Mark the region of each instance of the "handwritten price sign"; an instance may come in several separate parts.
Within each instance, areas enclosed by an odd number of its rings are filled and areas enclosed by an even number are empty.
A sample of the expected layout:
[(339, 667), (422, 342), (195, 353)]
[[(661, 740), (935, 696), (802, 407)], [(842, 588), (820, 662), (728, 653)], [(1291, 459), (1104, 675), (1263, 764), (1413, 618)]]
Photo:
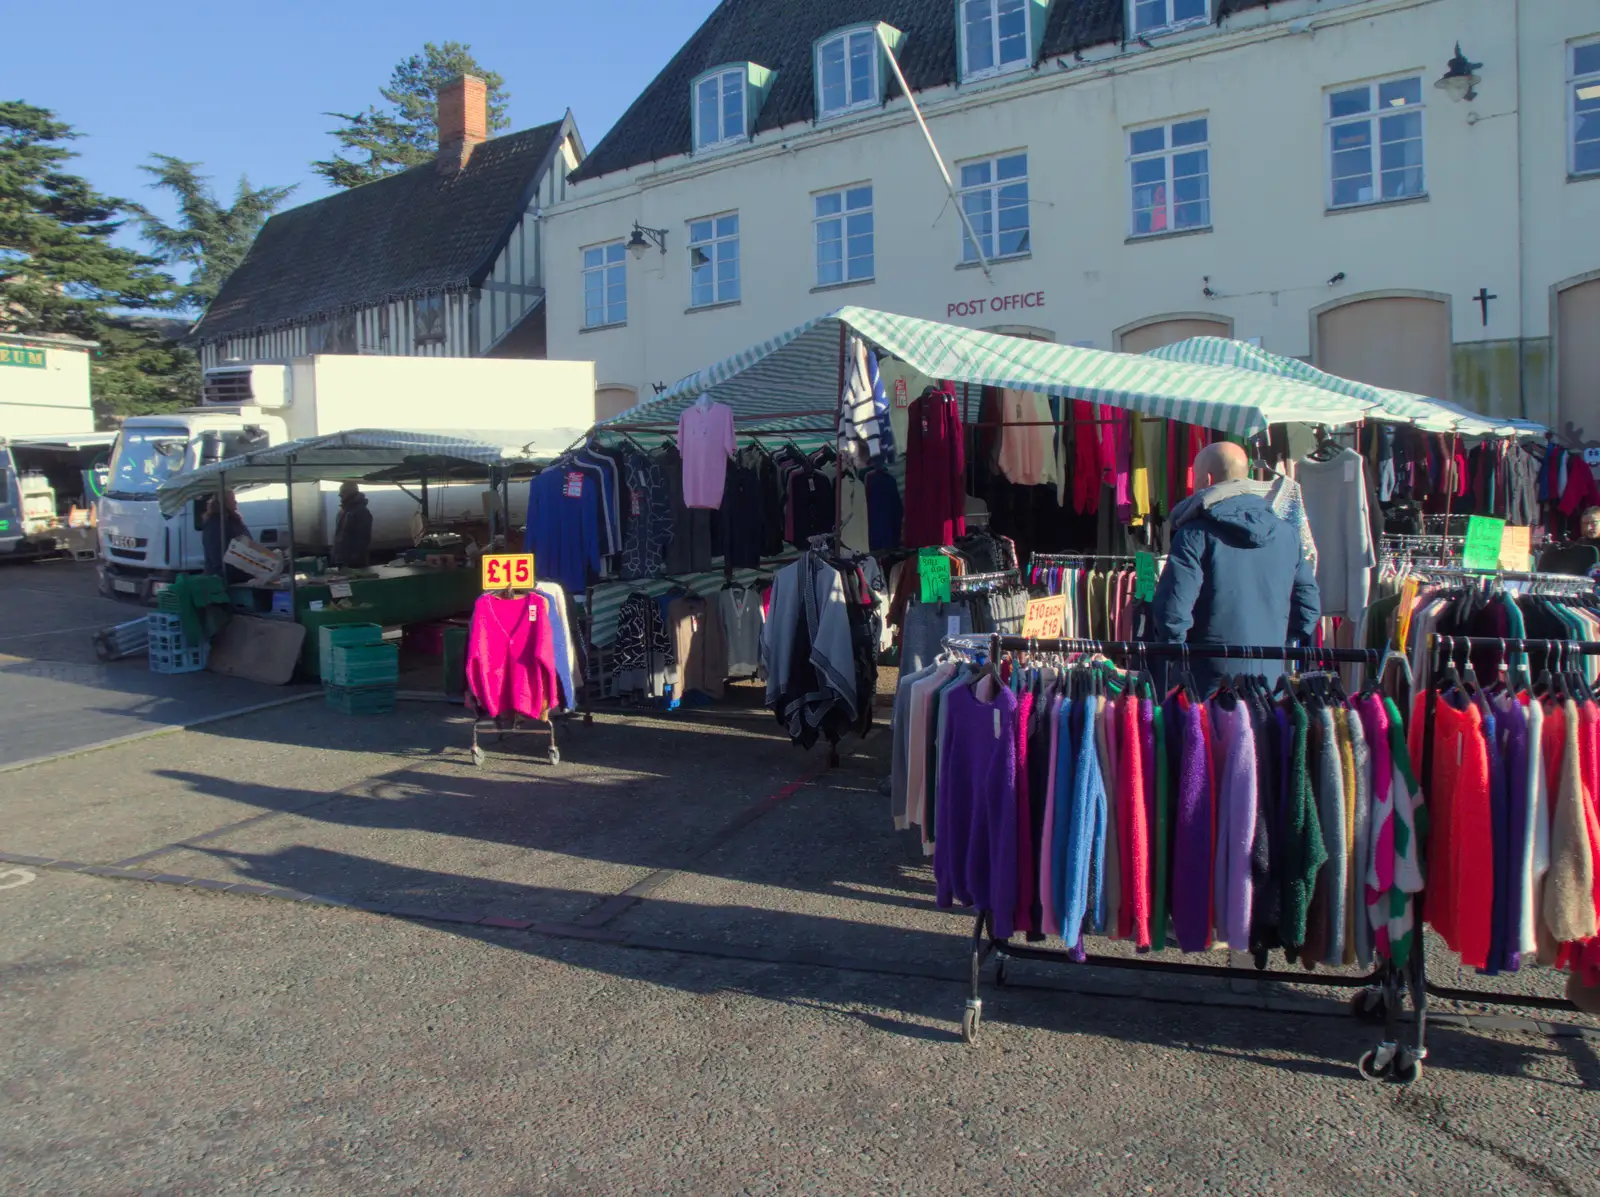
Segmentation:
[(486, 591), (508, 589), (532, 589), (535, 581), (534, 554), (487, 554), (482, 557), (482, 588)]
[(1023, 635), (1030, 638), (1053, 639), (1062, 637), (1065, 625), (1066, 595), (1029, 600), (1026, 608)]

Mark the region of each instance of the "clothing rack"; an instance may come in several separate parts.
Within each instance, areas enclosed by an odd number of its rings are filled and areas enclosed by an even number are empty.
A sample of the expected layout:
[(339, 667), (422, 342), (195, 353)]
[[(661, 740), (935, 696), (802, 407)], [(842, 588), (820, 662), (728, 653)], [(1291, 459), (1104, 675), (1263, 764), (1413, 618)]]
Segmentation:
[[(524, 735), (548, 735), (547, 761), (551, 766), (559, 765), (561, 758), (557, 740), (555, 717), (557, 707), (552, 707), (547, 718), (529, 720), (530, 726), (524, 726), (524, 716), (513, 711), (508, 718), (504, 713), (500, 717), (486, 716), (480, 711), (475, 710), (471, 730), (470, 751), (474, 765), (480, 768), (487, 762), (487, 752), (479, 743), (480, 728), (494, 731), (496, 743), (503, 743), (507, 736)], [(496, 592), (501, 597), (512, 597), (513, 591), (508, 589)], [(586, 718), (586, 722), (592, 722), (592, 718)]]
[(952, 591), (974, 588), (990, 587), (1000, 583), (1016, 583), (1020, 585), (1020, 571), (1014, 568), (999, 571), (951, 576)]
[[(1369, 1082), (1387, 1078), (1408, 1086), (1420, 1078), (1426, 1051), (1426, 1021), (1429, 996), (1475, 1003), (1570, 1011), (1571, 1002), (1514, 993), (1483, 992), (1435, 986), (1427, 982), (1423, 905), (1426, 888), (1417, 897), (1415, 921), (1419, 933), (1404, 969), (1387, 962), (1365, 976), (1196, 964), (1141, 957), (1084, 955), (995, 939), (991, 912), (981, 911), (976, 914), (969, 955), (969, 993), (960, 1025), (964, 1042), (975, 1043), (982, 1019), (981, 970), (986, 958), (996, 958), (995, 984), (1004, 986), (1007, 960), (1014, 959), (1224, 978), (1273, 981), (1356, 990), (1349, 1007), (1356, 1018), (1385, 1025), (1384, 1039), (1358, 1059), (1357, 1070)], [(943, 638), (943, 646), (953, 653), (995, 661), (1002, 652), (1092, 654), (1126, 662), (1153, 659), (1196, 659), (1274, 660), (1324, 666), (1351, 663), (1377, 664), (1380, 650), (1280, 646), (1194, 645), (1153, 642), (1111, 642), (968, 634)], [(1446, 636), (1451, 649), (1481, 647), (1552, 652), (1550, 641)], [(1411, 1043), (1400, 1043), (1399, 1019), (1404, 993), (1409, 993), (1415, 1015)], [(1555, 642), (1574, 652), (1600, 656), (1600, 642)], [(1426, 711), (1434, 704), (1436, 670), (1430, 673)], [(1425, 752), (1431, 752), (1432, 726), (1425, 721)]]
[(1035, 566), (1049, 567), (1088, 562), (1101, 562), (1133, 564), (1137, 559), (1130, 555), (1102, 555), (1090, 553), (1057, 553), (1035, 552), (1030, 557), (1030, 569)]
[(1534, 593), (1551, 593), (1579, 594), (1595, 591), (1595, 582), (1587, 576), (1519, 571), (1471, 569), (1454, 565), (1416, 565), (1412, 572), (1431, 577), (1469, 581), (1488, 581), (1521, 582), (1534, 586)]

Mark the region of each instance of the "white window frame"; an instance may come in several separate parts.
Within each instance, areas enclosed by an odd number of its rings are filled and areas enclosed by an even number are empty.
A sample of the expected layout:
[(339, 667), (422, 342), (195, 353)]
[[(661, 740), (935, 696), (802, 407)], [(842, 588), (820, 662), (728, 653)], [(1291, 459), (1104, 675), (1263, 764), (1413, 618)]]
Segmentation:
[(1173, 15), (1174, 0), (1159, 0), (1164, 9), (1165, 21), (1144, 29), (1139, 28), (1137, 23), (1140, 4), (1149, 4), (1153, 0), (1127, 0), (1126, 20), (1130, 40), (1142, 36), (1158, 35), (1209, 24), (1212, 18), (1212, 0), (1202, 0), (1204, 11), (1198, 16), (1175, 19)]
[[(745, 63), (713, 69), (697, 76), (691, 85), (691, 106), (695, 153), (713, 151), (747, 143), (750, 138), (751, 115), (750, 108), (749, 68)], [(714, 81), (717, 85), (717, 136), (709, 140), (705, 139), (701, 116), (700, 93), (702, 85)], [(741, 130), (736, 136), (724, 136), (725, 109), (731, 80), (739, 92), (741, 109)]]
[[(857, 25), (834, 31), (817, 41), (814, 51), (814, 72), (818, 120), (831, 119), (881, 105), (884, 93), (883, 50), (876, 25)], [(842, 107), (826, 108), (823, 57), (825, 49), (836, 43), (842, 43), (846, 102)], [(852, 96), (851, 48), (853, 39), (864, 36), (871, 44), (870, 71), (867, 92), (864, 96)]]
[[(1025, 52), (1022, 58), (1005, 63), (1000, 62), (999, 4), (1012, 3), (1017, 0), (958, 0), (957, 10), (958, 36), (961, 53), (961, 76), (964, 82), (991, 78), (1031, 68), (1033, 63), (1034, 32), (1033, 28), (1034, 6), (1031, 0), (1020, 0), (1024, 17), (1024, 29), (1023, 36)], [(970, 46), (968, 38), (967, 10), (970, 3), (990, 3), (990, 45), (994, 58), (994, 65), (977, 70), (969, 68)]]
[[(1328, 211), (1341, 211), (1425, 198), (1428, 194), (1427, 153), (1427, 86), (1423, 72), (1413, 70), (1370, 80), (1349, 82), (1325, 88), (1321, 99), (1324, 124), (1325, 201)], [(1421, 116), (1422, 170), (1422, 187), (1415, 195), (1388, 197), (1382, 195), (1382, 163), (1381, 118), (1398, 112), (1416, 112)], [(1334, 202), (1334, 130), (1363, 121), (1369, 124), (1372, 184), (1375, 193), (1372, 199), (1341, 203)], [(1384, 109), (1378, 108), (1378, 94), (1384, 84), (1417, 79), (1419, 99), (1415, 103)], [(1336, 118), (1331, 115), (1331, 102), (1334, 95), (1364, 87), (1369, 90), (1370, 106), (1364, 114)]]
[[(581, 275), (585, 330), (622, 326), (627, 323), (627, 254), (625, 240), (616, 240), (583, 247), (580, 251)], [(601, 319), (595, 322), (590, 320), (589, 287), (591, 276), (599, 278)], [(620, 318), (612, 318), (613, 314), (610, 292), (613, 281), (620, 277), (622, 292)], [(600, 253), (600, 263), (590, 265), (588, 260), (591, 253)]]
[[(873, 185), (869, 180), (812, 194), (814, 266), (817, 287), (838, 287), (875, 281), (876, 236)], [(865, 234), (868, 248), (865, 256), (868, 266), (867, 273), (853, 278), (850, 273), (851, 263), (862, 259), (859, 255), (851, 257), (851, 239), (860, 239), (864, 234), (850, 234), (849, 219), (865, 214), (871, 225)], [(822, 273), (822, 245), (829, 225), (838, 225), (838, 238), (828, 237), (828, 241), (839, 241), (841, 278), (834, 280), (825, 280)], [(817, 212), (821, 201), (834, 197), (839, 199), (839, 211), (824, 214)], [(852, 193), (867, 192), (866, 206), (852, 209), (848, 206)]]
[[(1211, 163), (1209, 152), (1209, 113), (1197, 113), (1187, 116), (1131, 127), (1126, 132), (1129, 211), (1129, 236), (1139, 239), (1206, 230), (1212, 227), (1212, 199), (1210, 187)], [(1180, 228), (1175, 224), (1177, 204), (1174, 159), (1176, 155), (1204, 152), (1206, 156), (1206, 191), (1205, 195), (1206, 219), (1204, 223)], [(1165, 160), (1164, 184), (1166, 223), (1163, 229), (1140, 232), (1136, 224), (1138, 210), (1135, 204), (1135, 193), (1140, 185), (1134, 177), (1135, 164), (1152, 160)], [(1206, 124), (1206, 138), (1200, 142), (1174, 146), (1172, 136), (1173, 127), (1203, 120)], [(1163, 149), (1137, 152), (1132, 148), (1135, 135), (1160, 128), (1164, 132)]]
[(1600, 167), (1581, 172), (1577, 170), (1578, 94), (1580, 86), (1590, 86), (1600, 88), (1600, 68), (1579, 75), (1576, 70), (1576, 55), (1578, 50), (1600, 46), (1600, 36), (1576, 39), (1567, 44), (1566, 66), (1568, 107), (1567, 160), (1569, 177), (1588, 179), (1600, 174)]
[[(1024, 207), (1028, 214), (1025, 237), (1025, 248), (1005, 253), (998, 253), (1000, 235), (999, 222), (1001, 189), (1019, 184), (1028, 185), (1028, 149), (1020, 148), (957, 163), (958, 202), (964, 205), (968, 195), (984, 192), (991, 193), (991, 212), (993, 223), (987, 242), (983, 247), (984, 257), (991, 262), (1030, 256), (1032, 251), (1031, 193)], [(991, 168), (989, 181), (968, 186), (961, 182), (965, 168), (985, 163)], [(998, 178), (999, 162), (1019, 156), (1024, 159), (1024, 172), (1020, 177)], [(978, 263), (977, 253), (967, 253), (971, 244), (964, 222), (961, 226), (962, 247), (961, 264)]]
[[(686, 233), (690, 266), (690, 309), (717, 307), (738, 302), (742, 299), (742, 247), (739, 243), (742, 232), (739, 210), (734, 209), (696, 218), (687, 222)], [(706, 256), (711, 267), (712, 298), (708, 301), (697, 302), (695, 298), (695, 255), (697, 250)], [(724, 294), (724, 281), (720, 278), (718, 269), (720, 246), (732, 243), (735, 267), (731, 296)], [(712, 225), (711, 237), (696, 240), (693, 235), (694, 226), (708, 222)], [(717, 223), (732, 217), (737, 222), (731, 234), (718, 234)]]

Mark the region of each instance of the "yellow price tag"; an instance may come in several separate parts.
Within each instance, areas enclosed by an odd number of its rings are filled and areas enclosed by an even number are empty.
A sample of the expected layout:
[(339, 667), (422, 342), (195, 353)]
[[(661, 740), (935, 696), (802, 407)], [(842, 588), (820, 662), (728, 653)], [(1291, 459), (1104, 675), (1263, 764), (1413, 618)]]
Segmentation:
[(1062, 637), (1065, 624), (1066, 595), (1029, 600), (1026, 608), (1023, 635), (1030, 638), (1057, 639)]
[(487, 554), (482, 557), (482, 588), (486, 591), (509, 589), (533, 589), (535, 580), (534, 554)]

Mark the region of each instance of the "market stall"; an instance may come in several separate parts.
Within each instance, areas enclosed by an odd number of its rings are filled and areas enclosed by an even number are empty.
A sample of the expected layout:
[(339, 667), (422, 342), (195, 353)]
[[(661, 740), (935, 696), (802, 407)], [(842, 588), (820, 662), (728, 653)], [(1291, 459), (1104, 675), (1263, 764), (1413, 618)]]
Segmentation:
[[(396, 486), (415, 498), (419, 513), (429, 509), (429, 488), (476, 482), (499, 499), (483, 504), (486, 543), (504, 542), (511, 531), (505, 525), (511, 481), (530, 477), (582, 434), (570, 429), (459, 434), (363, 429), (261, 449), (184, 473), (163, 485), (159, 497), (163, 512), (171, 513), (230, 488), (270, 484), (327, 483), (352, 481), (371, 486)], [(249, 614), (293, 620), (308, 630), (299, 657), (301, 677), (321, 676), (319, 629), (348, 622), (388, 627), (417, 625), (467, 614), (483, 590), (473, 560), (479, 548), (474, 540), (470, 554), (446, 546), (435, 552), (416, 551), (397, 562), (344, 570), (321, 558), (297, 556), (294, 567), (227, 587), (233, 609)], [(295, 506), (290, 504), (291, 541)]]
[[(947, 631), (1020, 631), (1029, 586), (1075, 592), (1083, 623), (1106, 637), (1130, 632), (1139, 611), (1138, 558), (1163, 554), (1173, 507), (1193, 492), (1193, 456), (1214, 439), (1245, 444), (1278, 512), (1297, 525), (1308, 556), (1316, 560), (1312, 525), (1364, 529), (1337, 559), (1375, 563), (1390, 498), (1425, 494), (1429, 511), (1507, 513), (1508, 495), (1528, 493), (1524, 439), (1544, 430), (1525, 421), (1481, 417), (1449, 403), (1352, 382), (1239, 342), (1204, 337), (1142, 357), (1055, 345), (848, 306), (780, 334), (681, 379), (658, 397), (595, 427), (586, 451), (618, 462), (613, 543), (622, 547), (638, 522), (650, 526), (650, 486), (634, 485), (659, 454), (678, 472), (687, 423), (720, 419), (732, 430), (718, 443), (732, 470), (777, 461), (778, 493), (738, 492), (771, 504), (784, 528), (765, 550), (812, 558), (873, 597), (874, 620), (897, 627), (902, 670), (921, 666)], [(613, 568), (604, 542), (579, 555), (597, 645), (608, 650), (620, 624), (629, 629), (626, 656), (673, 653), (667, 596), (712, 598), (724, 586), (764, 585), (786, 568), (781, 555), (735, 560), (708, 553), (692, 561)], [(1330, 580), (1329, 636), (1356, 636), (1369, 591)], [(670, 546), (696, 538), (675, 491), (660, 534)], [(922, 560), (930, 552), (949, 558), (948, 581), (925, 593)], [(820, 503), (792, 489), (796, 476), (822, 496)], [(1463, 493), (1469, 453), (1478, 493)], [(545, 510), (561, 510), (560, 486), (553, 484)], [(1297, 478), (1328, 479), (1305, 495)], [(648, 598), (662, 607), (660, 624), (642, 605)], [(615, 618), (631, 599), (634, 619)], [(738, 518), (731, 506), (711, 517)], [(1402, 446), (1396, 483), (1394, 443)], [(599, 692), (619, 693), (606, 677)]]

